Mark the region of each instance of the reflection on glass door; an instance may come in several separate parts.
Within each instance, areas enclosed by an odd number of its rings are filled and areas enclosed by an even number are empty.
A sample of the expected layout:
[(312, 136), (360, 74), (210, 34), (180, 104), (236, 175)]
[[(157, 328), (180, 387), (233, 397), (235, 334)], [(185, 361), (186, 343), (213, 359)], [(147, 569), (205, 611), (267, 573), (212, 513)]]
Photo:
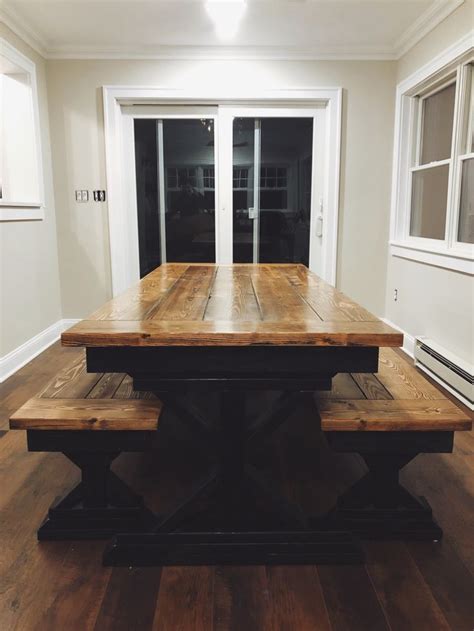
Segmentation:
[(134, 125), (136, 182), (140, 276), (144, 276), (163, 262), (215, 262), (215, 176), (214, 119), (174, 119), (134, 118)]
[(233, 262), (287, 263), (294, 262), (309, 265), (310, 231), (312, 188), (313, 137), (313, 118), (234, 118), (233, 126)]

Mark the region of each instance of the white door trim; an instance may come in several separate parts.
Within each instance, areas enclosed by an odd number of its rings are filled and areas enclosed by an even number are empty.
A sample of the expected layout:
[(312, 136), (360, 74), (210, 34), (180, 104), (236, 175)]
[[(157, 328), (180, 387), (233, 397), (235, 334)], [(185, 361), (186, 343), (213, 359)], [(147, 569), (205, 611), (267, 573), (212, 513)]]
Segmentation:
[(123, 291), (131, 284), (128, 247), (126, 194), (123, 173), (122, 105), (195, 105), (211, 105), (226, 104), (238, 106), (262, 104), (270, 106), (325, 106), (327, 114), (324, 190), (324, 205), (325, 217), (323, 241), (323, 256), (322, 277), (334, 285), (336, 276), (340, 166), (342, 111), (342, 88), (315, 88), (269, 89), (258, 92), (242, 90), (234, 92), (204, 91), (174, 88), (119, 86), (103, 86), (103, 94), (106, 162), (112, 290), (114, 296)]

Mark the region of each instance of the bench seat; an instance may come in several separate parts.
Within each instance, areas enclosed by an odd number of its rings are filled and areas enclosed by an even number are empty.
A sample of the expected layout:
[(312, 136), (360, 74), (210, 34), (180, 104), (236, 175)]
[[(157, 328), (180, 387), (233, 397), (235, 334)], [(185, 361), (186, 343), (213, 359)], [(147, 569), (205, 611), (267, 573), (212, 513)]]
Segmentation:
[(12, 415), (10, 422), (10, 429), (76, 431), (81, 430), (104, 431), (153, 431), (157, 429), (162, 406), (160, 400), (122, 399), (69, 399), (57, 398), (51, 399), (35, 397), (31, 399)]
[(48, 515), (38, 531), (38, 539), (45, 540), (109, 538), (118, 532), (143, 532), (154, 522), (154, 516), (145, 506), (142, 499), (111, 470), (111, 464), (122, 452), (145, 451), (153, 447), (163, 407), (162, 402), (151, 394), (134, 392), (131, 378), (122, 374), (87, 373), (85, 354), (82, 354), (63, 370), (35, 397), (31, 399), (12, 415), (9, 426), (13, 430), (26, 430), (29, 451), (61, 452), (81, 469), (81, 482), (63, 498), (57, 498), (49, 510)]
[(416, 370), (409, 360), (401, 357), (392, 349), (385, 348), (380, 350), (379, 373), (373, 374), (337, 375), (333, 390), (318, 396), (317, 404), (320, 413), (322, 430), (330, 432), (347, 431), (391, 432), (396, 431), (469, 431), (472, 426), (472, 420), (461, 409), (446, 397)]
[(400, 484), (399, 471), (420, 453), (448, 453), (452, 451), (454, 432), (471, 430), (472, 419), (432, 384), (413, 366), (412, 362), (392, 349), (380, 349), (378, 373), (372, 374), (339, 374), (334, 378), (332, 391), (317, 394), (317, 404), (322, 429), (331, 448), (338, 452), (360, 454), (369, 471), (350, 488), (341, 494), (331, 515), (337, 525), (368, 538), (415, 539), (439, 540), (443, 532), (433, 518), (431, 509), (425, 498), (417, 498)]

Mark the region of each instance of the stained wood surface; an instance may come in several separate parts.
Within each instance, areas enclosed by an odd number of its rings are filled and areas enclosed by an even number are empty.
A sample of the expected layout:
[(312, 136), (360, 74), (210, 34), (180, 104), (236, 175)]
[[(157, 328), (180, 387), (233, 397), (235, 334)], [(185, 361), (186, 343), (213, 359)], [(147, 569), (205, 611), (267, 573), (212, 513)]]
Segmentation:
[[(78, 469), (59, 453), (27, 453), (23, 431), (8, 431), (0, 436), (0, 548), (0, 629), (26, 631), (109, 631), (196, 630), (204, 628), (215, 631), (302, 631), (435, 630), (472, 631), (474, 616), (474, 544), (472, 534), (472, 510), (474, 458), (474, 432), (456, 432), (453, 454), (423, 454), (402, 470), (403, 483), (412, 492), (426, 497), (445, 533), (442, 542), (391, 542), (363, 543), (367, 553), (365, 566), (314, 566), (181, 568), (178, 581), (174, 568), (103, 568), (101, 562), (104, 542), (37, 542), (36, 531), (55, 497), (64, 495), (78, 482)], [(329, 509), (339, 495), (366, 472), (356, 455), (334, 453), (319, 441), (313, 418), (299, 414), (275, 434), (261, 464), (273, 472), (272, 482), (307, 509), (324, 501), (324, 509)], [(157, 454), (123, 454), (113, 467), (137, 492), (144, 493), (157, 513), (170, 509), (178, 494), (186, 494), (205, 458), (180, 423), (168, 424), (178, 432), (173, 440), (166, 432), (166, 423), (162, 422), (163, 439)], [(83, 353), (81, 349), (62, 348), (56, 344), (0, 385), (0, 422), (5, 429), (11, 412), (43, 389), (54, 373)], [(106, 388), (107, 379), (103, 377), (97, 383)], [(306, 437), (302, 451), (301, 435)]]
[(62, 341), (65, 346), (179, 346), (292, 345), (334, 346), (402, 346), (403, 336), (301, 265), (251, 265), (239, 264), (224, 266), (209, 264), (173, 264), (160, 266), (123, 294), (112, 300), (89, 317), (62, 334)]
[(382, 348), (379, 357), (379, 371), (374, 374), (350, 374), (338, 375), (331, 391), (317, 394), (317, 403), (321, 419), (321, 426), (324, 431), (463, 431), (470, 430), (472, 426), (471, 420), (460, 408), (447, 398), (413, 367), (410, 361), (389, 348)]
[(122, 374), (87, 373), (84, 353), (80, 353), (70, 364), (65, 367), (40, 391), (39, 395), (28, 400), (10, 417), (10, 429), (65, 430), (128, 431), (156, 430), (163, 405), (157, 398), (148, 393), (140, 393), (133, 390), (131, 378)]
[(51, 400), (39, 398), (32, 398), (11, 417), (10, 429), (75, 430), (156, 430), (158, 425), (158, 418), (161, 411), (160, 401), (154, 402), (142, 400), (116, 399), (57, 399)]

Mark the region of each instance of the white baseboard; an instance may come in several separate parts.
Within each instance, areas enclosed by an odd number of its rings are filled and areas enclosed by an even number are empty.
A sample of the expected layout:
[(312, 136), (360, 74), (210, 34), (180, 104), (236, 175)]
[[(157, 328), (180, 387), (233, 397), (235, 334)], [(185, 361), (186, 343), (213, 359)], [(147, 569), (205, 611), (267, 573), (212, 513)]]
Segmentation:
[(6, 355), (0, 358), (0, 384), (9, 377), (59, 339), (62, 332), (79, 321), (75, 319), (62, 319), (36, 335)]
[(382, 321), (393, 328), (399, 331), (403, 334), (404, 338), (404, 342), (402, 348), (403, 351), (413, 359), (414, 359), (415, 339), (414, 337), (389, 320), (385, 318), (381, 318)]

